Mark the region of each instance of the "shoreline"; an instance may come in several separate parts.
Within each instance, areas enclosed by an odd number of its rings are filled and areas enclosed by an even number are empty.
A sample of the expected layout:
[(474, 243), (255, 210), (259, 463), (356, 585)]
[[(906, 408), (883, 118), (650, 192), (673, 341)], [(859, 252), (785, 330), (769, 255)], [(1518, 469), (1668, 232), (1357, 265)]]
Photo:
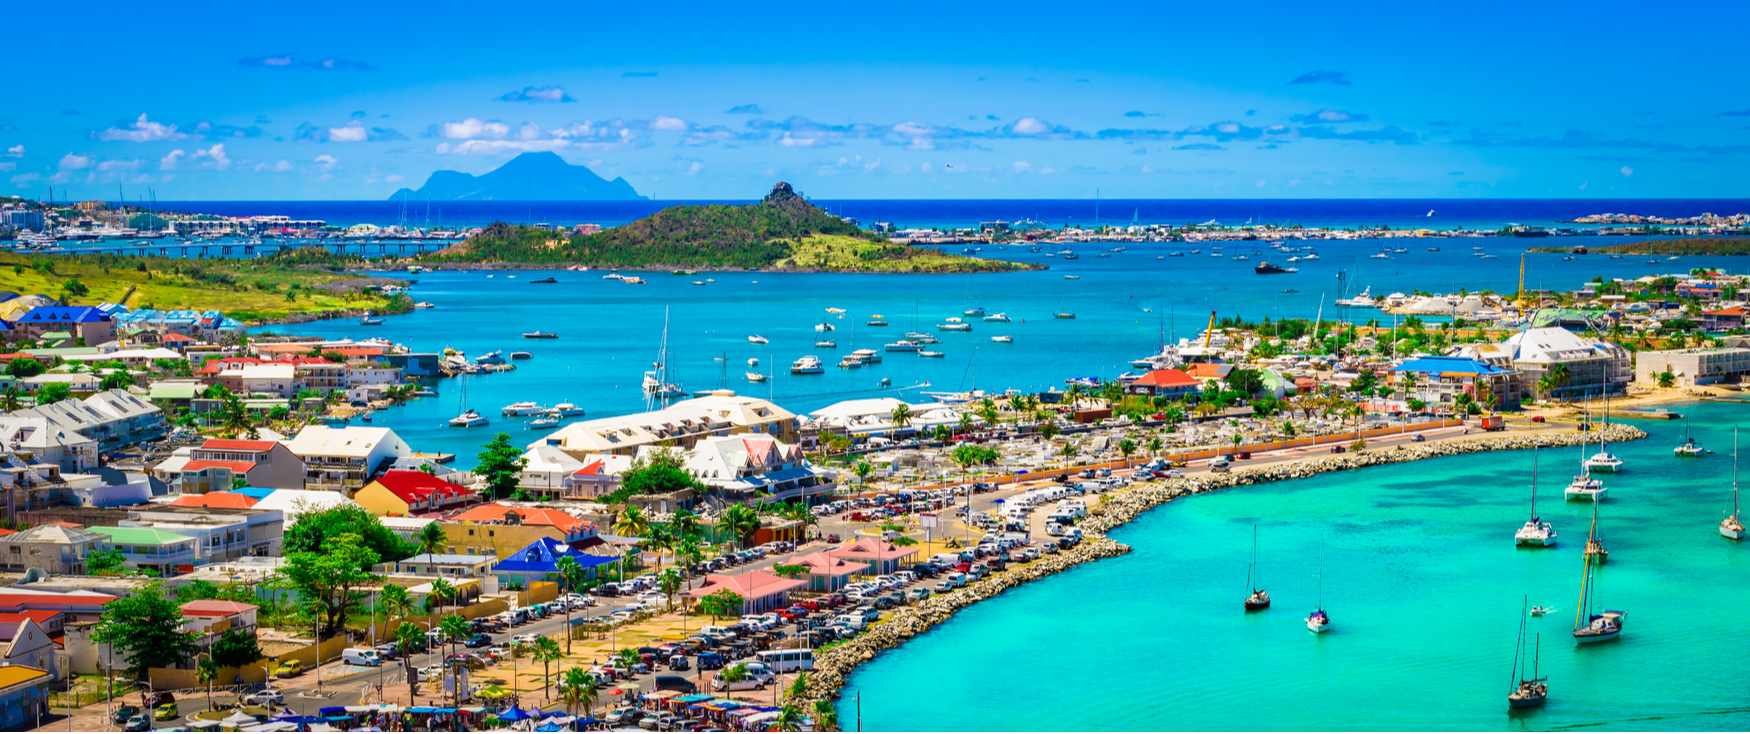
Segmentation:
[(1260, 468), (1134, 484), (1102, 496), (1080, 524), (1088, 538), (1073, 548), (993, 575), (953, 592), (929, 597), (912, 606), (900, 608), (865, 633), (816, 655), (806, 691), (799, 701), (811, 708), (815, 702), (837, 700), (857, 667), (948, 620), (956, 611), (1022, 585), (1095, 561), (1130, 553), (1131, 547), (1105, 535), (1154, 508), (1180, 498), (1230, 488), (1376, 466), (1482, 452), (1568, 447), (1595, 440), (1600, 433), (1611, 443), (1647, 438), (1647, 432), (1630, 425), (1610, 422), (1597, 431), (1510, 432), (1505, 435), (1464, 436), (1389, 449), (1319, 456)]
[[(991, 260), (995, 262), (1012, 262), (1016, 267), (987, 269), (973, 268), (922, 271), (912, 270), (839, 270), (812, 268), (773, 267), (749, 268), (726, 266), (678, 266), (655, 263), (624, 267), (559, 263), (498, 262), (426, 262), (410, 260), (397, 267), (363, 267), (346, 269), (355, 272), (396, 272), (407, 274), (406, 266), (415, 265), (427, 271), (450, 271), (463, 272), (486, 271), (532, 271), (619, 272), (670, 274), (678, 270), (699, 274), (712, 273), (833, 274), (888, 275), (915, 275), (1002, 274), (1046, 271), (1050, 267), (1042, 263), (1026, 263), (1017, 261)], [(367, 266), (381, 263), (362, 263)]]

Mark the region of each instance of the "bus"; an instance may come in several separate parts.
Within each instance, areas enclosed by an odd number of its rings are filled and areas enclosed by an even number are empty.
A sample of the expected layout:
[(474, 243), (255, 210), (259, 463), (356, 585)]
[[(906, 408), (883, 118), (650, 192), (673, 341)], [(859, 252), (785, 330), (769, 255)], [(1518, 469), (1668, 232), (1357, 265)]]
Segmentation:
[(782, 649), (757, 652), (757, 660), (765, 665), (774, 672), (780, 674), (803, 670), (812, 670), (814, 662), (813, 649)]

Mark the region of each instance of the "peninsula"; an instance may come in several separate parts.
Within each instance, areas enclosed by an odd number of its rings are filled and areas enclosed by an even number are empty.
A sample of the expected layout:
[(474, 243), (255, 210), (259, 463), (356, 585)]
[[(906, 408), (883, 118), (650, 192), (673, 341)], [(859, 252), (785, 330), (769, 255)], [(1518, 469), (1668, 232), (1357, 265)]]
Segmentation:
[(746, 205), (689, 205), (668, 207), (644, 219), (595, 233), (570, 236), (540, 228), (496, 223), (463, 242), (421, 259), (422, 263), (468, 263), (574, 265), (597, 267), (660, 269), (676, 268), (777, 270), (827, 272), (922, 273), (1003, 272), (1043, 268), (1039, 265), (952, 255), (938, 249), (897, 244), (819, 208), (781, 181), (758, 203)]
[[(1710, 255), (1750, 255), (1750, 237), (1725, 237), (1721, 238), (1697, 238), (1652, 240), (1589, 248), (1591, 252), (1602, 254)], [(1568, 246), (1531, 248), (1530, 252), (1564, 253), (1572, 249)]]
[(606, 180), (586, 167), (569, 164), (555, 152), (533, 152), (522, 154), (489, 173), (477, 176), (457, 171), (443, 170), (434, 172), (420, 189), (399, 189), (389, 200), (427, 200), (440, 201), (487, 200), (510, 201), (592, 201), (644, 199), (622, 178)]

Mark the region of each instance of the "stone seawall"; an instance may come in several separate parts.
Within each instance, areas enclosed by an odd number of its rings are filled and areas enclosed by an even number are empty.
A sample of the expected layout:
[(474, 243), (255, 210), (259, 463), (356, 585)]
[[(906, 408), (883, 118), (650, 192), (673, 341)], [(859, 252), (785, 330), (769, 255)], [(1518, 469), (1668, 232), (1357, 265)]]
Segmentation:
[[(911, 606), (899, 608), (868, 631), (816, 655), (803, 703), (808, 712), (816, 701), (836, 698), (855, 667), (947, 620), (955, 611), (1026, 583), (1067, 570), (1084, 563), (1129, 553), (1131, 547), (1102, 536), (1111, 529), (1133, 520), (1144, 511), (1177, 498), (1238, 486), (1309, 477), (1316, 474), (1478, 452), (1571, 446), (1598, 441), (1598, 433), (1551, 429), (1545, 432), (1487, 435), (1400, 446), (1384, 450), (1343, 453), (1262, 468), (1135, 484), (1104, 496), (1078, 524), (1088, 538), (1072, 549), (999, 572), (959, 590), (926, 598)], [(1648, 434), (1633, 426), (1612, 423), (1601, 430), (1611, 443), (1645, 438)]]

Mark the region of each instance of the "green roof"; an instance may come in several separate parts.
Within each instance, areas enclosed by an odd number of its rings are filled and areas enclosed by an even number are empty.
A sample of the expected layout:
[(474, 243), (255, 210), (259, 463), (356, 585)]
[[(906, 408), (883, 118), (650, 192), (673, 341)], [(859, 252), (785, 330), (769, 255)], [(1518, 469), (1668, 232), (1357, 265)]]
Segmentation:
[(68, 340), (73, 339), (73, 335), (69, 332), (46, 332), (40, 335), (40, 338), (44, 340)]
[(147, 396), (147, 400), (191, 400), (200, 394), (202, 388), (180, 385), (168, 385), (162, 386), (154, 385)]
[(113, 543), (136, 545), (164, 545), (194, 540), (192, 537), (169, 531), (146, 527), (89, 527), (90, 531), (108, 536)]
[(96, 355), (102, 353), (95, 347), (69, 347), (65, 348), (33, 348), (21, 350), (26, 354), (34, 357), (41, 356), (51, 356), (60, 357), (78, 355)]

